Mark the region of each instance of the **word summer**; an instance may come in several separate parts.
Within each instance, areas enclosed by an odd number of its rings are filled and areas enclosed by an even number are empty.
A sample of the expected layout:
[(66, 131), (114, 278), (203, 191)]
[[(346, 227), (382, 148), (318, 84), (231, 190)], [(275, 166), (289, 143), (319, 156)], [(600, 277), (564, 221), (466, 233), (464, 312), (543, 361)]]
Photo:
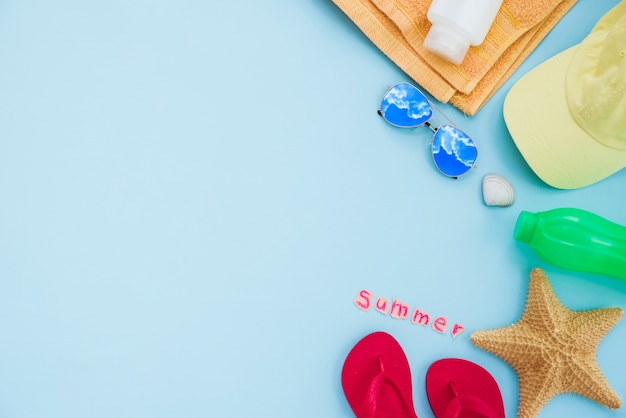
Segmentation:
[[(411, 313), (411, 308), (406, 304), (396, 299), (389, 303), (389, 300), (383, 297), (377, 297), (375, 300), (372, 292), (362, 289), (354, 300), (355, 305), (360, 309), (367, 312), (373, 307), (377, 311), (384, 315), (388, 315), (394, 318), (403, 320), (410, 319), (413, 324), (420, 325), (425, 327), (430, 325), (434, 331), (444, 334), (448, 329), (448, 319), (444, 316), (435, 317), (431, 322), (430, 314), (415, 307)], [(465, 330), (461, 324), (456, 323), (450, 327), (450, 333), (452, 337), (456, 337)]]

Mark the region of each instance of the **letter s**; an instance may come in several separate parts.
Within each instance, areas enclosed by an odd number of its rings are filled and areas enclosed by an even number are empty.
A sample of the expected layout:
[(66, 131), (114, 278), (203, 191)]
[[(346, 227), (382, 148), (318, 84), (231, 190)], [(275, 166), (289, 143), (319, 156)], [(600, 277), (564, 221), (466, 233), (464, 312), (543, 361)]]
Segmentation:
[(368, 290), (363, 289), (359, 293), (355, 299), (354, 302), (357, 307), (365, 311), (368, 311), (371, 307), (371, 300), (372, 294)]

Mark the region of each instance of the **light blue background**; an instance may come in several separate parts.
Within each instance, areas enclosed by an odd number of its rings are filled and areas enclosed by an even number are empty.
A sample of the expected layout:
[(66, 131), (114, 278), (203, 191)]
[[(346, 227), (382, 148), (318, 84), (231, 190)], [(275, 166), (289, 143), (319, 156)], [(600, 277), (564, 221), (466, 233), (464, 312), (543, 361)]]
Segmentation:
[[(544, 267), (560, 299), (570, 308), (626, 307), (626, 283), (598, 276), (566, 272), (542, 262), (527, 246), (513, 241), (512, 230), (520, 210), (539, 211), (568, 206), (579, 207), (626, 225), (624, 189), (626, 170), (583, 190), (560, 191), (543, 184), (530, 170), (511, 141), (501, 115), (505, 94), (520, 75), (559, 51), (580, 41), (615, 1), (581, 0), (492, 99), (475, 117), (467, 117), (449, 106), (441, 106), (479, 145), (479, 167), (457, 182), (439, 175), (431, 163), (427, 131), (408, 132), (386, 125), (375, 113), (387, 85), (408, 80), (330, 0), (210, 2), (194, 0), (24, 1), (4, 0), (0, 10), (0, 418), (84, 417), (353, 417), (340, 386), (340, 369), (351, 346), (368, 333), (379, 329), (393, 334), (404, 347), (412, 369), (416, 412), (420, 418), (433, 417), (425, 395), (424, 378), (429, 364), (442, 357), (463, 357), (485, 366), (500, 384), (508, 416), (515, 416), (519, 384), (509, 365), (470, 344), (471, 331), (505, 326), (518, 320), (523, 310), (531, 267)], [(360, 288), (403, 301), (467, 327), (457, 339), (376, 313), (359, 311), (352, 302)], [(599, 345), (598, 361), (613, 389), (626, 399), (625, 321), (621, 321)], [(625, 410), (613, 411), (575, 395), (560, 395), (543, 408), (540, 417), (619, 417)], [(492, 171), (506, 176), (516, 187), (517, 200), (511, 208), (488, 208), (481, 202), (481, 178)]]

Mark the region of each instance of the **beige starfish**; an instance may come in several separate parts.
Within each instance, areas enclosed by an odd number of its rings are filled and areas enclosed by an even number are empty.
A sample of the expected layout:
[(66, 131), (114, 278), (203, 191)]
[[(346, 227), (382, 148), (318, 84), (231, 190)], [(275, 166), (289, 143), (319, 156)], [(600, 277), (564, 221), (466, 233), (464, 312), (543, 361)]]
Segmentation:
[(476, 345), (494, 354), (509, 363), (517, 372), (520, 384), (520, 394), (518, 417), (523, 418), (535, 417), (548, 401), (556, 395), (564, 393), (576, 393), (612, 408), (619, 408), (622, 402), (606, 380), (597, 363), (596, 350), (601, 340), (623, 315), (623, 311), (618, 308), (608, 308), (585, 311), (572, 311), (563, 305), (553, 291), (547, 278), (542, 270), (537, 268), (531, 272), (528, 297), (524, 313), (518, 322), (510, 326), (494, 330), (473, 332), (470, 340)]

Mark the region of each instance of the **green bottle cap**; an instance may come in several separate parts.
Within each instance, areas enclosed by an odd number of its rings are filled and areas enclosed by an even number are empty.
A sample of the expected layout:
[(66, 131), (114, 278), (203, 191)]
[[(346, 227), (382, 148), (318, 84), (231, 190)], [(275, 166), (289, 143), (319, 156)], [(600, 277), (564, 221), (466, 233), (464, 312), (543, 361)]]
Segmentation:
[(537, 218), (535, 214), (527, 211), (522, 211), (519, 215), (515, 225), (514, 234), (514, 239), (521, 242), (528, 243), (532, 239), (537, 222)]

